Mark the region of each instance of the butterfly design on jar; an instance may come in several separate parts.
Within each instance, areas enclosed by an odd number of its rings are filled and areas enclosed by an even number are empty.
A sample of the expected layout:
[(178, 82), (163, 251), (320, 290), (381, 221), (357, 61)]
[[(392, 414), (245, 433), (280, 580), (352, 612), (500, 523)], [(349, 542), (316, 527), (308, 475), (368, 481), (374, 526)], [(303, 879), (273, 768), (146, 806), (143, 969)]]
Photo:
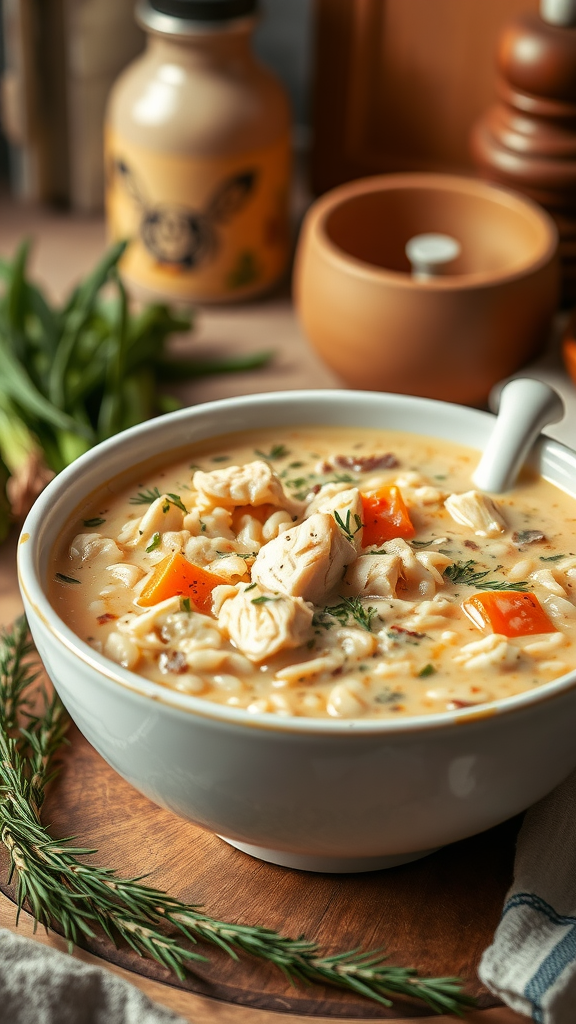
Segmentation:
[(219, 229), (244, 207), (254, 191), (258, 175), (256, 169), (247, 169), (224, 180), (215, 190), (203, 210), (195, 210), (186, 206), (173, 203), (154, 204), (147, 199), (139, 185), (134, 174), (124, 160), (118, 158), (114, 163), (115, 170), (121, 177), (128, 193), (140, 209), (141, 217), (139, 230), (144, 246), (160, 263), (187, 269), (196, 269), (215, 255), (220, 245)]

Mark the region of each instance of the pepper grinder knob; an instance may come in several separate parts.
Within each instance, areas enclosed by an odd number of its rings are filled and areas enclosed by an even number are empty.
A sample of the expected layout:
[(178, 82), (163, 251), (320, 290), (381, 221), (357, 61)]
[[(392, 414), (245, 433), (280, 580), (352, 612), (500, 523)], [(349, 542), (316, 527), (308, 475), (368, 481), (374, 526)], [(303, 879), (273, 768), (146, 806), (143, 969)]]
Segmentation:
[(437, 233), (427, 233), (412, 237), (405, 246), (405, 252), (411, 264), (413, 278), (421, 280), (427, 280), (444, 274), (450, 271), (450, 265), (459, 255), (461, 251), (460, 243), (454, 238), (448, 235)]

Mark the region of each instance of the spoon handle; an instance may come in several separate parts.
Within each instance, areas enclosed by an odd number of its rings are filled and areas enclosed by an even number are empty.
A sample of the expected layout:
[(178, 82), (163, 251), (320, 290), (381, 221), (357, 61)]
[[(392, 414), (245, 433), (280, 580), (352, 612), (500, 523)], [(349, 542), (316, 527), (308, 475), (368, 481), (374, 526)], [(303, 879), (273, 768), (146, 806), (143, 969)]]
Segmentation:
[(564, 404), (556, 391), (544, 382), (529, 378), (519, 378), (509, 382), (501, 392), (498, 416), (486, 448), (472, 478), (473, 482), (480, 490), (496, 493), (504, 492), (513, 486), (523, 463), (538, 434), (545, 425), (559, 421), (564, 413)]

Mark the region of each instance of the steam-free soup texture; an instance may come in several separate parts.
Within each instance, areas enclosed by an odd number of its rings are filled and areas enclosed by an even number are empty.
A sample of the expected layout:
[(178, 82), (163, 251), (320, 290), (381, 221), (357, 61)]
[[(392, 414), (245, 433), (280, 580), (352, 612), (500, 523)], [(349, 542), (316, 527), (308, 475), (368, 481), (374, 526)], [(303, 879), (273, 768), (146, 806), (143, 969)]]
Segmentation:
[(254, 713), (341, 718), (376, 718), (435, 713), (478, 705), (530, 689), (565, 673), (576, 665), (576, 579), (575, 502), (544, 479), (526, 474), (512, 492), (492, 498), (475, 490), (470, 481), (479, 453), (451, 443), (399, 432), (315, 427), (235, 434), (189, 450), (184, 459), (133, 481), (114, 481), (70, 521), (52, 558), (49, 592), (55, 609), (77, 634), (116, 663), (172, 689)]

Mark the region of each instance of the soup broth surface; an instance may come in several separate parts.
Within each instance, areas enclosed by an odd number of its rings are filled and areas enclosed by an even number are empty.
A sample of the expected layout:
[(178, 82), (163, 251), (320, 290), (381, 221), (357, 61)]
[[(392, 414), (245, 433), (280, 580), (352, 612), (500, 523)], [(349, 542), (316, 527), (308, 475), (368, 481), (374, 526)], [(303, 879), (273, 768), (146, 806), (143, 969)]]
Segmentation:
[(61, 618), (85, 641), (116, 662), (164, 686), (232, 707), (284, 716), (374, 718), (435, 713), (482, 704), (538, 686), (576, 667), (576, 554), (574, 498), (528, 471), (513, 491), (492, 498), (475, 491), (470, 480), (480, 453), (446, 441), (394, 431), (312, 427), (245, 432), (191, 447), (180, 460), (133, 480), (117, 479), (73, 515), (51, 556), (49, 598)]

